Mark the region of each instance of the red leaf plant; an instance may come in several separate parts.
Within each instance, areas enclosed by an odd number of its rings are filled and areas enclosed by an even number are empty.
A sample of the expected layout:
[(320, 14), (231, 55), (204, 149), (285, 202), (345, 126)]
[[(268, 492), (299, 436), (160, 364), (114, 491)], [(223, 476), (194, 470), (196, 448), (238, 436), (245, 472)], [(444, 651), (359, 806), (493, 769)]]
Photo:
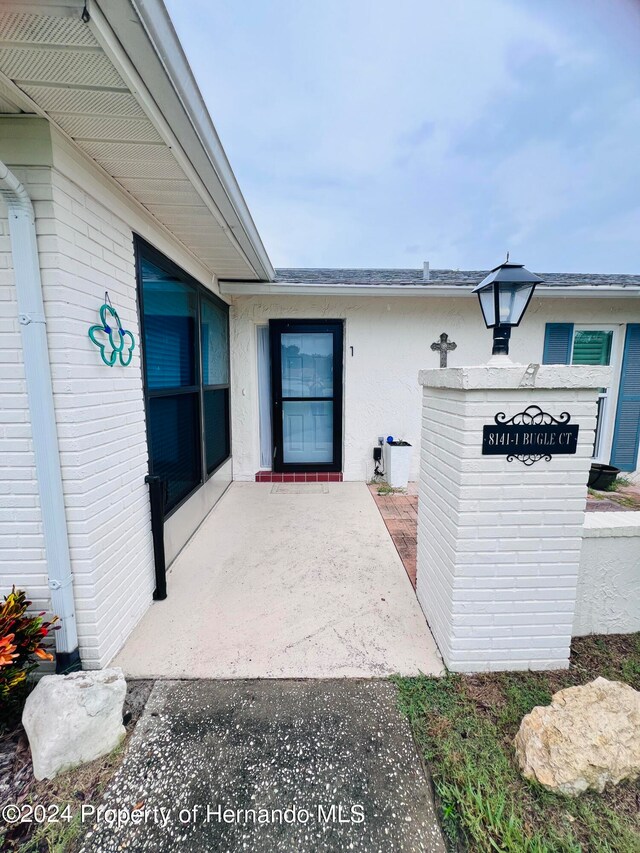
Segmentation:
[(0, 701), (6, 700), (19, 686), (24, 684), (28, 676), (38, 665), (36, 659), (53, 661), (53, 656), (43, 643), (51, 630), (55, 630), (58, 626), (52, 627), (59, 617), (55, 616), (51, 621), (44, 621), (45, 612), (32, 615), (26, 612), (32, 602), (26, 600), (26, 593), (22, 590), (16, 590), (15, 586), (0, 605)]

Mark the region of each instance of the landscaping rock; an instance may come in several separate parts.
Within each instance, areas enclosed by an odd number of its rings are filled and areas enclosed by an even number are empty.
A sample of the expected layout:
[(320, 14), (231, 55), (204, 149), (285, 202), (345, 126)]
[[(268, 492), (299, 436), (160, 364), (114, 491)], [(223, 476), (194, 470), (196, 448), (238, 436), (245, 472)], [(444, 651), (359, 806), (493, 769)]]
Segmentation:
[(575, 796), (589, 789), (601, 792), (608, 781), (616, 784), (625, 779), (634, 779), (640, 775), (640, 693), (628, 685), (599, 677), (586, 685), (566, 688), (553, 695), (551, 705), (535, 707), (522, 721), (515, 739), (516, 756), (524, 776), (536, 780), (549, 789)]
[(27, 699), (22, 718), (31, 749), (35, 779), (53, 778), (60, 772), (90, 761), (109, 753), (121, 742), (126, 734), (122, 719), (126, 684), (121, 668), (97, 671), (79, 672), (66, 675), (50, 675), (42, 677)]

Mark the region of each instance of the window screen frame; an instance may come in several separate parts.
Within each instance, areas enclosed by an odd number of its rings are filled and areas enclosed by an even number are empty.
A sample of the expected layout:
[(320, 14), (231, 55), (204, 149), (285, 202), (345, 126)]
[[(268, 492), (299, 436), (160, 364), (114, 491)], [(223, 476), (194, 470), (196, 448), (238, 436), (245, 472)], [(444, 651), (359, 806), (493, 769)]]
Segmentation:
[[(230, 377), (231, 371), (229, 309), (229, 305), (205, 288), (201, 288), (198, 298), (198, 340), (200, 375), (200, 400), (202, 447), (202, 464), (205, 482), (217, 472), (231, 457), (231, 410)], [(202, 307), (208, 301), (222, 309), (225, 315), (227, 332), (226, 341), (226, 363), (227, 371), (226, 382), (220, 383), (204, 383), (204, 354), (202, 348)], [(227, 448), (227, 455), (208, 472), (206, 449), (206, 418), (205, 396), (207, 392), (226, 391), (225, 397)]]
[[(149, 400), (155, 397), (169, 397), (181, 394), (196, 394), (199, 409), (200, 479), (189, 492), (165, 513), (166, 520), (183, 506), (232, 456), (231, 413), (230, 374), (231, 370), (230, 349), (229, 305), (208, 289), (169, 258), (141, 237), (134, 233), (134, 247), (136, 274), (138, 310), (140, 330), (140, 345), (148, 460), (148, 466), (151, 474), (150, 434), (149, 425)], [(144, 319), (144, 303), (142, 269), (142, 260), (146, 260), (195, 290), (196, 297), (195, 384), (173, 388), (149, 389), (147, 383)], [(215, 385), (203, 385), (202, 308), (205, 301), (210, 301), (225, 313), (227, 325), (227, 382)], [(207, 468), (205, 436), (205, 413), (204, 396), (206, 391), (223, 389), (227, 391), (226, 424), (228, 454), (208, 473)]]
[(609, 465), (611, 456), (615, 416), (617, 410), (622, 356), (622, 346), (624, 338), (625, 324), (609, 323), (599, 323), (574, 323), (569, 348), (569, 365), (573, 365), (573, 353), (577, 333), (600, 331), (613, 333), (612, 337), (609, 364), (612, 374), (612, 379), (604, 395), (604, 402), (597, 427), (597, 433), (594, 437), (594, 452), (591, 461)]

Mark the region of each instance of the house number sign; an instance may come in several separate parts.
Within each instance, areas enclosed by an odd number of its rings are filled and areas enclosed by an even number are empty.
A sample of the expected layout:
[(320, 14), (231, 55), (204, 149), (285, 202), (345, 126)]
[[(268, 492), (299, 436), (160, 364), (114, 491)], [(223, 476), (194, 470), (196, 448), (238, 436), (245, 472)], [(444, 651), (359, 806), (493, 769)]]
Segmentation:
[(504, 412), (497, 413), (494, 417), (495, 424), (483, 426), (482, 455), (504, 455), (509, 463), (516, 459), (529, 466), (542, 459), (550, 461), (553, 455), (576, 454), (579, 426), (570, 423), (571, 417), (566, 411), (556, 417), (544, 411), (537, 406), (531, 406), (508, 419)]

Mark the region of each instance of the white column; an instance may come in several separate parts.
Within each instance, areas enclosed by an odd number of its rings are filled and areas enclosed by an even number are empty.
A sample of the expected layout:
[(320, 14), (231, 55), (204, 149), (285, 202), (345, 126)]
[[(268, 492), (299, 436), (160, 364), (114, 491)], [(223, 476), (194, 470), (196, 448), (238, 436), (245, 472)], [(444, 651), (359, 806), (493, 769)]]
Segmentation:
[[(587, 487), (596, 420), (598, 389), (610, 384), (610, 368), (549, 365), (512, 365), (486, 366), (421, 370), (419, 380), (423, 387), (423, 409), (418, 532), (417, 595), (447, 666), (453, 671), (468, 672), (519, 669), (567, 668), (576, 596)], [(571, 424), (579, 425), (577, 449), (574, 455), (553, 454), (532, 464), (504, 455), (482, 455), (483, 426), (496, 425), (495, 414), (502, 412), (508, 419), (534, 405), (556, 418), (569, 412)]]

